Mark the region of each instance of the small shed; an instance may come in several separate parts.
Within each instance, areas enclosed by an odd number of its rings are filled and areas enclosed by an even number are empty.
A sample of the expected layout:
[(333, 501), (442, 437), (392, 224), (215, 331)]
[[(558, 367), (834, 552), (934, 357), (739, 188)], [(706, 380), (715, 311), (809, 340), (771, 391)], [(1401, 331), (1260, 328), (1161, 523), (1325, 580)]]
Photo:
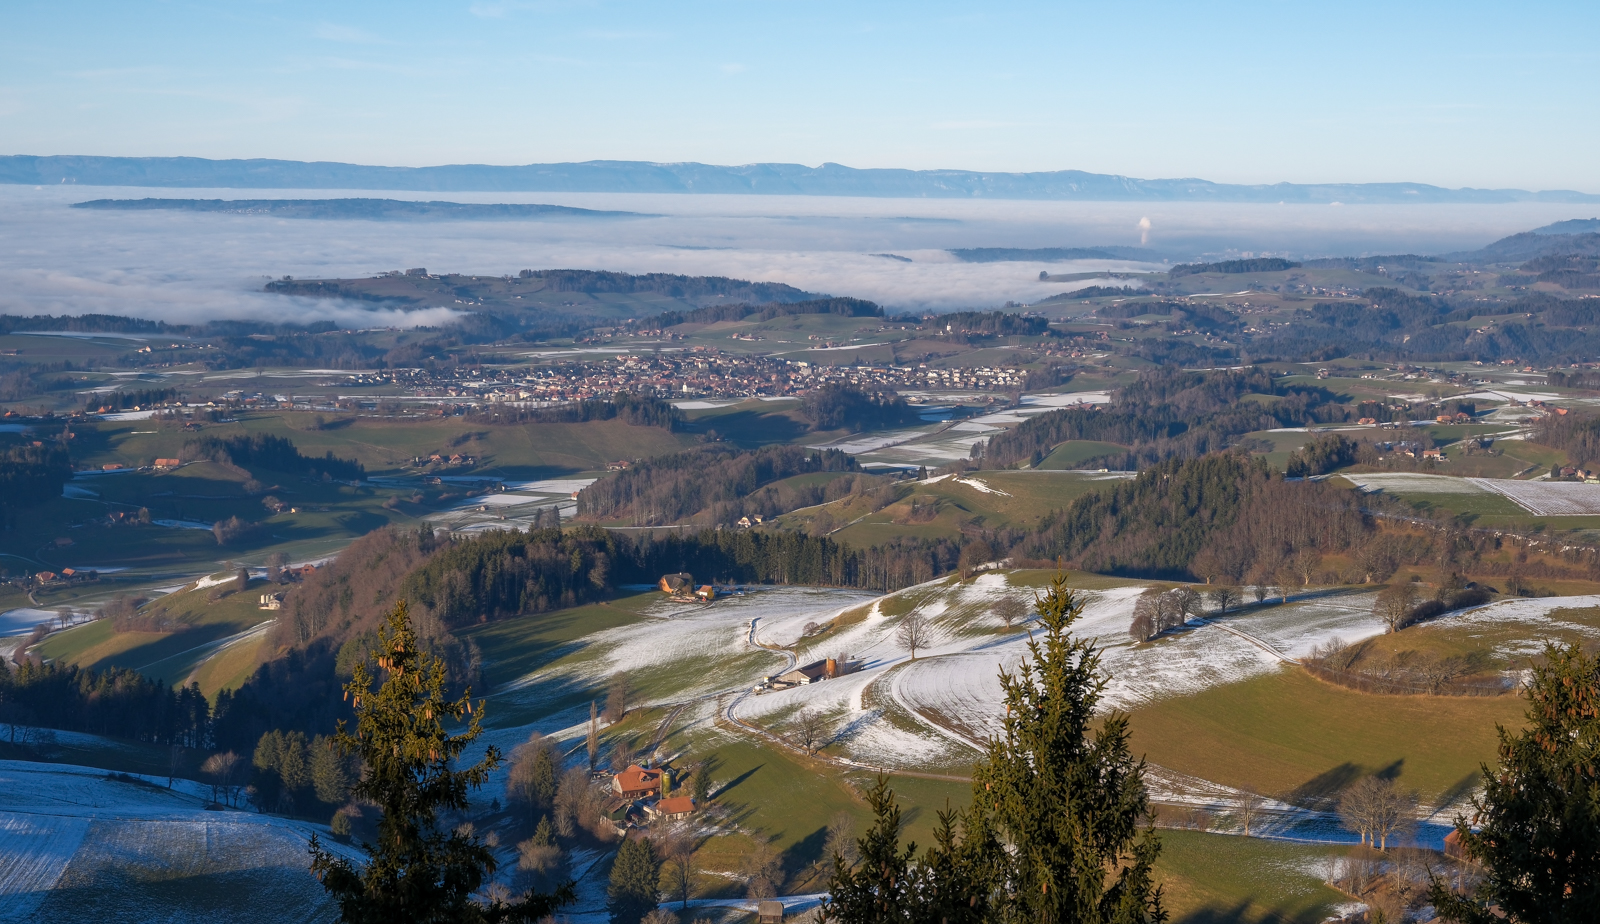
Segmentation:
[(758, 921), (762, 924), (783, 924), (785, 913), (784, 907), (781, 902), (773, 900), (764, 900), (758, 903)]

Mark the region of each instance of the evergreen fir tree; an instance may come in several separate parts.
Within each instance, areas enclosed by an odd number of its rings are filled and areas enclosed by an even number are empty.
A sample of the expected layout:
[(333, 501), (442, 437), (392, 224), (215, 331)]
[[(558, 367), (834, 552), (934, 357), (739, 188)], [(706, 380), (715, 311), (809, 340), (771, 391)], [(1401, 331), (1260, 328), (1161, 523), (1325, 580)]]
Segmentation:
[(922, 920), (920, 897), (912, 878), (915, 843), (900, 847), (901, 813), (886, 777), (880, 775), (875, 784), (866, 794), (866, 799), (875, 816), (874, 826), (858, 841), (859, 859), (853, 867), (841, 856), (834, 857), (835, 871), (821, 910), (821, 920), (843, 924), (881, 924)]
[[(1586, 655), (1577, 647), (1546, 646), (1544, 665), (1535, 668), (1528, 689), (1527, 727), (1515, 734), (1500, 726), (1499, 769), (1482, 768), (1484, 793), (1473, 800), (1475, 825), (1460, 817), (1455, 826), (1466, 854), (1483, 867), (1485, 875), (1474, 897), (1455, 894), (1441, 881), (1433, 882), (1431, 899), (1444, 920), (1482, 924), (1507, 920), (1529, 924), (1564, 924), (1600, 920), (1600, 659)], [(1488, 910), (1498, 904), (1501, 914)]]
[(662, 863), (649, 838), (624, 839), (614, 861), (607, 893), (607, 909), (611, 924), (638, 924), (646, 914), (656, 909), (658, 905), (660, 875)]
[(330, 805), (342, 805), (347, 799), (352, 781), (347, 759), (337, 748), (333, 740), (319, 735), (313, 739), (310, 749), (310, 771), (312, 784), (317, 800)]
[[(440, 830), (438, 812), (466, 810), (468, 790), (480, 787), (502, 758), (492, 746), (478, 763), (458, 770), (451, 768), (481, 732), (482, 700), (474, 708), (469, 691), (452, 702), (445, 698), (445, 667), (440, 660), (420, 650), (403, 601), (396, 607), (378, 633), (375, 662), (384, 679), (376, 691), (366, 661), (358, 662), (344, 692), (352, 699), (357, 725), (352, 736), (341, 721), (334, 740), (342, 753), (359, 755), (368, 773), (352, 790), (382, 810), (376, 841), (359, 845), (369, 858), (363, 867), (327, 851), (312, 837), (313, 871), (340, 904), (341, 920), (350, 924), (383, 924), (400, 921), (433, 924), (490, 924), (513, 921), (534, 921), (553, 912), (572, 895), (569, 883), (552, 895), (530, 893), (509, 904), (497, 899), (483, 905), (471, 898), (498, 866), (490, 850), (470, 832)], [(448, 734), (445, 722), (459, 723), (471, 716), (462, 734)]]
[(850, 924), (977, 924), (981, 922), (1048, 924), (1160, 924), (1167, 919), (1151, 871), (1160, 846), (1152, 829), (1137, 827), (1148, 807), (1142, 764), (1129, 754), (1127, 717), (1112, 713), (1096, 732), (1091, 726), (1103, 681), (1096, 647), (1067, 633), (1083, 611), (1083, 601), (1067, 588), (1065, 576), (1058, 574), (1037, 607), (1044, 636), (1029, 643), (1031, 657), (1016, 675), (1000, 674), (1007, 705), (1004, 736), (990, 741), (987, 760), (974, 768), (973, 803), (966, 812), (941, 811), (934, 846), (913, 864), (914, 846), (899, 847), (899, 811), (883, 777), (867, 796), (877, 820), (871, 832), (859, 841), (861, 860), (853, 870), (838, 856), (829, 900), (822, 919)]
[(1131, 756), (1127, 716), (1113, 712), (1094, 728), (1094, 711), (1105, 683), (1098, 651), (1092, 642), (1070, 636), (1068, 631), (1084, 610), (1084, 600), (1068, 588), (1065, 575), (1058, 573), (1037, 605), (1043, 637), (1029, 641), (1030, 656), (1016, 674), (1001, 673), (1006, 705), (1003, 736), (990, 742), (987, 759), (974, 769), (974, 800), (966, 818), (967, 834), (992, 831), (1009, 849), (985, 851), (999, 882), (994, 919), (1009, 922), (1073, 922), (1077, 924), (1147, 924), (1167, 919), (1151, 871), (1160, 847), (1152, 827), (1138, 828), (1148, 809), (1143, 762)]

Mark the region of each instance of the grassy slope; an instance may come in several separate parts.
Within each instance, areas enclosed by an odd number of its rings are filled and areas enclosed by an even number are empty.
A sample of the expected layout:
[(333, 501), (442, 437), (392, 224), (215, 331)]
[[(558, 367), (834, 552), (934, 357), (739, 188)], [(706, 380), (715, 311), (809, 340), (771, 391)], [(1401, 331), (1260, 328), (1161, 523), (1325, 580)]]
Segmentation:
[[(531, 476), (602, 469), (606, 461), (670, 452), (686, 444), (687, 437), (654, 427), (635, 427), (618, 420), (570, 424), (536, 424), (517, 426), (490, 426), (456, 417), (335, 417), (331, 426), (321, 430), (308, 429), (313, 418), (305, 414), (259, 413), (246, 416), (236, 423), (206, 425), (205, 434), (221, 437), (241, 433), (267, 433), (290, 438), (304, 454), (320, 456), (327, 451), (362, 462), (372, 474), (397, 471), (415, 456), (446, 450), (474, 455), (482, 459), (481, 470)], [(93, 437), (86, 436), (84, 461), (96, 464), (116, 462), (147, 464), (154, 458), (175, 456), (192, 435), (175, 428), (142, 433), (156, 428), (148, 420), (97, 424)]]
[(270, 612), (259, 610), (258, 599), (262, 584), (258, 582), (242, 593), (233, 593), (212, 604), (207, 598), (210, 590), (184, 591), (145, 605), (145, 612), (161, 607), (188, 629), (171, 633), (114, 631), (110, 620), (99, 620), (53, 635), (34, 650), (44, 657), (98, 670), (113, 666), (140, 669), (154, 678), (181, 684), (208, 653), (207, 644), (243, 631), (271, 618)]
[(1494, 758), (1496, 723), (1519, 726), (1524, 704), (1516, 697), (1427, 697), (1367, 695), (1315, 680), (1296, 668), (1215, 688), (1193, 696), (1170, 699), (1132, 712), (1133, 748), (1156, 764), (1228, 785), (1252, 785), (1265, 792), (1314, 799), (1327, 796), (1360, 776), (1386, 770), (1397, 773), (1402, 785), (1419, 790), (1425, 801), (1459, 794), (1476, 779), (1479, 763)]
[[(1111, 487), (1115, 482), (1064, 472), (1027, 472), (981, 471), (968, 475), (994, 489), (987, 493), (953, 478), (909, 487), (901, 500), (835, 533), (834, 538), (853, 545), (869, 546), (885, 542), (900, 535), (955, 538), (968, 523), (990, 528), (1005, 526), (1027, 527), (1037, 523), (1046, 513), (1063, 507), (1084, 493)], [(907, 522), (913, 496), (921, 503), (936, 503), (937, 515), (930, 522)], [(841, 502), (834, 512), (836, 522), (849, 522), (868, 513), (860, 503), (848, 506)], [(810, 511), (796, 516), (802, 521), (812, 515)]]
[(1157, 880), (1163, 886), (1166, 905), (1175, 924), (1290, 922), (1311, 924), (1325, 920), (1336, 905), (1349, 899), (1323, 884), (1320, 877), (1306, 867), (1346, 852), (1344, 847), (1298, 844), (1180, 830), (1161, 831), (1162, 852), (1157, 864)]
[(1036, 468), (1040, 470), (1065, 470), (1079, 468), (1084, 461), (1126, 451), (1126, 447), (1114, 443), (1085, 440), (1071, 440), (1057, 446)]

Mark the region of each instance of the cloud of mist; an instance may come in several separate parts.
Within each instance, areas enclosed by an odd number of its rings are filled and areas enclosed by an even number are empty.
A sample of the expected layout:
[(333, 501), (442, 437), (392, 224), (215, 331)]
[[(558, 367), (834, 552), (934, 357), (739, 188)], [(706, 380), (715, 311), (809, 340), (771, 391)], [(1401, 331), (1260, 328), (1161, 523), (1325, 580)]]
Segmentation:
[[(948, 310), (1035, 301), (1074, 288), (1071, 284), (1038, 282), (1039, 273), (1150, 269), (1154, 264), (1102, 261), (970, 264), (957, 261), (946, 249), (968, 247), (1145, 246), (1171, 261), (1267, 253), (1295, 257), (1348, 254), (1433, 253), (1476, 248), (1505, 235), (1567, 218), (1588, 217), (1592, 207), (1534, 203), (1487, 206), (1313, 206), (862, 199), (819, 197), (486, 193), (438, 194), (319, 191), (183, 190), (0, 186), (0, 313), (121, 314), (187, 322), (233, 317), (299, 323), (324, 320), (351, 327), (437, 325), (456, 314), (449, 304), (402, 311), (357, 303), (275, 296), (260, 291), (268, 278), (357, 276), (423, 265), (431, 271), (499, 275), (525, 268), (575, 268), (712, 275), (786, 283), (809, 291), (868, 298), (898, 310)], [(68, 204), (92, 198), (332, 198), (352, 195), (479, 202), (535, 202), (653, 213), (662, 217), (623, 220), (516, 222), (383, 222), (294, 220), (255, 215), (74, 210)], [(909, 257), (911, 264), (872, 255), (883, 252)]]

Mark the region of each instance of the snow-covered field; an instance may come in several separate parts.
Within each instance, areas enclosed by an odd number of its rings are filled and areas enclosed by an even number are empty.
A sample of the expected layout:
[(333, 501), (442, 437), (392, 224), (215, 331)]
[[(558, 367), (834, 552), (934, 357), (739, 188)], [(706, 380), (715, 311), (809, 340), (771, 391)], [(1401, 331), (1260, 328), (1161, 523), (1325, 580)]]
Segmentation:
[(1481, 483), (1487, 480), (1440, 475), (1412, 473), (1341, 473), (1341, 476), (1366, 492), (1386, 491), (1400, 493), (1450, 494), (1454, 493), (1479, 494), (1491, 490)]
[(70, 920), (103, 922), (332, 921), (337, 914), (319, 884), (309, 875), (307, 846), (314, 826), (244, 811), (206, 811), (192, 783), (170, 790), (155, 781), (140, 783), (108, 778), (104, 770), (0, 760), (0, 921)]
[(1542, 516), (1600, 515), (1600, 485), (1577, 482), (1542, 481), (1518, 481), (1499, 479), (1471, 479), (1488, 489), (1505, 496), (1535, 515)]
[(1363, 473), (1341, 475), (1366, 492), (1386, 491), (1398, 493), (1447, 494), (1475, 494), (1490, 493), (1504, 496), (1534, 515), (1543, 516), (1600, 515), (1600, 485), (1577, 482), (1541, 481), (1456, 477), (1445, 475), (1408, 473), (1378, 474)]
[[(1025, 625), (1006, 633), (993, 607), (1010, 596), (1032, 602), (1033, 587), (1013, 584), (1007, 572), (989, 572), (959, 586), (945, 579), (874, 601), (863, 613), (858, 604), (836, 630), (809, 642), (800, 637), (805, 622), (825, 622), (841, 608), (827, 609), (798, 589), (767, 590), (746, 606), (763, 610), (755, 636), (761, 644), (794, 648), (801, 663), (830, 656), (858, 660), (863, 670), (834, 680), (746, 697), (736, 706), (739, 717), (781, 733), (803, 707), (827, 716), (841, 756), (866, 765), (938, 770), (969, 763), (975, 747), (998, 731), (1003, 708), (999, 671), (1015, 671), (1028, 651)], [(1134, 646), (1126, 633), (1141, 584), (1087, 591), (1088, 605), (1074, 631), (1098, 640), (1110, 681), (1102, 699), (1104, 708), (1128, 709), (1162, 698), (1188, 695), (1276, 670), (1334, 636), (1352, 641), (1382, 633), (1384, 626), (1370, 615), (1372, 594), (1326, 594), (1231, 614), (1219, 623), (1197, 622), (1153, 644)], [(753, 651), (743, 634), (745, 621), (723, 620), (720, 630), (684, 633), (681, 626), (656, 625), (661, 633), (640, 632), (638, 625), (597, 637), (633, 631), (606, 664), (639, 666), (690, 657), (709, 659)], [(914, 662), (896, 637), (903, 613), (910, 608), (929, 622), (929, 637)], [(667, 644), (656, 641), (657, 634), (675, 632), (683, 637)], [(700, 618), (711, 619), (718, 606), (712, 606)]]

